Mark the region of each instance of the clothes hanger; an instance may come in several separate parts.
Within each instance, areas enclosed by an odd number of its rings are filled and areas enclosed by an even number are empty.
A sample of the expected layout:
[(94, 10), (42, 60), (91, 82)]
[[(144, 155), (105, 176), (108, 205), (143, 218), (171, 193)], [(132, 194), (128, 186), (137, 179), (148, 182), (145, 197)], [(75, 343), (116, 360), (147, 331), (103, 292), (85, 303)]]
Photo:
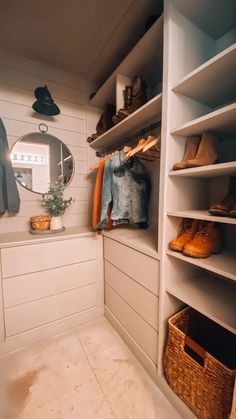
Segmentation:
[(141, 151), (143, 147), (146, 142), (146, 140), (144, 139), (140, 139), (136, 147), (132, 148), (131, 149), (131, 150), (126, 153), (126, 158), (128, 159), (135, 155), (136, 154), (140, 151)]
[(157, 137), (149, 136), (145, 145), (144, 146), (142, 151), (145, 153), (147, 151), (151, 148), (154, 148), (152, 147), (157, 146), (160, 142), (160, 136), (156, 138)]
[(101, 158), (100, 159), (98, 163), (96, 163), (93, 165), (89, 167), (89, 171), (91, 171), (98, 170), (100, 162), (107, 159), (111, 156), (119, 152), (120, 151), (116, 150), (112, 152)]

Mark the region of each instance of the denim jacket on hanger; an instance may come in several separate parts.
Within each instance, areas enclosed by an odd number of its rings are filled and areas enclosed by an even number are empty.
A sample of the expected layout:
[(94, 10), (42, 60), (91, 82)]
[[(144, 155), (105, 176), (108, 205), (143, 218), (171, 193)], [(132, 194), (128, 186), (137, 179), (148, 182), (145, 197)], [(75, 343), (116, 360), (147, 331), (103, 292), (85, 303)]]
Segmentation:
[(11, 213), (18, 213), (20, 205), (20, 200), (15, 178), (10, 158), (7, 137), (5, 128), (3, 123), (0, 118), (0, 214), (5, 213), (7, 210)]
[(102, 201), (100, 221), (96, 227), (97, 230), (102, 230), (107, 222), (107, 210), (110, 202), (113, 201), (113, 206), (111, 216), (114, 225), (126, 223), (147, 223), (147, 218), (148, 206), (151, 188), (150, 181), (145, 167), (135, 156), (131, 161), (127, 161), (124, 154), (124, 150), (120, 152), (110, 157), (106, 162), (103, 179)]

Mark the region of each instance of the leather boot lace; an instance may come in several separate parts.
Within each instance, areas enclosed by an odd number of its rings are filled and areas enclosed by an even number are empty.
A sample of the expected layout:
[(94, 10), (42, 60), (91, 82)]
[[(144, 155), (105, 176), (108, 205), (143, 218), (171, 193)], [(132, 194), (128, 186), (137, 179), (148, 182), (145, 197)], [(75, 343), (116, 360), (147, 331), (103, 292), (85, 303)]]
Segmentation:
[(201, 221), (200, 224), (198, 232), (195, 235), (195, 237), (199, 237), (203, 239), (201, 240), (205, 243), (209, 236), (209, 235), (213, 228), (214, 224), (213, 222), (203, 221)]
[(195, 232), (197, 225), (196, 220), (188, 219), (189, 218), (184, 218), (181, 224), (179, 229), (178, 236), (182, 235), (183, 234), (187, 231), (187, 237), (189, 238), (193, 237), (192, 236)]

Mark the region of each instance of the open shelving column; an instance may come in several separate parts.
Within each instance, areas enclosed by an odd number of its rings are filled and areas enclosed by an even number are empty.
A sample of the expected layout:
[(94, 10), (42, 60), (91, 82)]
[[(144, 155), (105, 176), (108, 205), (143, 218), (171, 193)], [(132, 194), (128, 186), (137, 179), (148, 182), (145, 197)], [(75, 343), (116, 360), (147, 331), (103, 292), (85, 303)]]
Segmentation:
[[(235, 77), (236, 61), (236, 37), (235, 24), (230, 15), (235, 15), (235, 2), (228, 0), (225, 12), (223, 2), (183, 0), (166, 0), (164, 22), (164, 61), (162, 139), (160, 209), (159, 223), (160, 229), (159, 233), (161, 269), (160, 304), (160, 335), (158, 373), (164, 380), (163, 357), (167, 334), (167, 319), (186, 303), (236, 335), (236, 311), (235, 307), (236, 295), (236, 218), (211, 216), (207, 211), (210, 205), (221, 200), (226, 195), (229, 176), (236, 175), (236, 155), (235, 148), (236, 126), (236, 81)], [(224, 240), (222, 252), (205, 259), (196, 259), (168, 249), (169, 241), (177, 236), (179, 225), (183, 218), (189, 218), (212, 221), (220, 223)], [(171, 170), (174, 164), (182, 159), (187, 138), (193, 135), (199, 135), (208, 130), (212, 132), (218, 137), (218, 146), (221, 159), (219, 164), (175, 171)], [(229, 14), (227, 19), (220, 19), (221, 25), (217, 21), (224, 12)]]

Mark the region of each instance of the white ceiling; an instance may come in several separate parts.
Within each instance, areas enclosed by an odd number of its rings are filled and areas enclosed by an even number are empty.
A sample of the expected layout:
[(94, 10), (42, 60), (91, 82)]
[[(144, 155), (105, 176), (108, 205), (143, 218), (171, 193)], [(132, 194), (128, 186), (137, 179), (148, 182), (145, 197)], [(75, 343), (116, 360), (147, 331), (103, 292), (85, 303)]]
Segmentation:
[(0, 47), (27, 57), (74, 72), (86, 77), (90, 81), (100, 85), (133, 46), (144, 32), (145, 25), (147, 18), (161, 7), (162, 0), (53, 0), (42, 0), (38, 2), (31, 0), (8, 0), (1, 3)]

